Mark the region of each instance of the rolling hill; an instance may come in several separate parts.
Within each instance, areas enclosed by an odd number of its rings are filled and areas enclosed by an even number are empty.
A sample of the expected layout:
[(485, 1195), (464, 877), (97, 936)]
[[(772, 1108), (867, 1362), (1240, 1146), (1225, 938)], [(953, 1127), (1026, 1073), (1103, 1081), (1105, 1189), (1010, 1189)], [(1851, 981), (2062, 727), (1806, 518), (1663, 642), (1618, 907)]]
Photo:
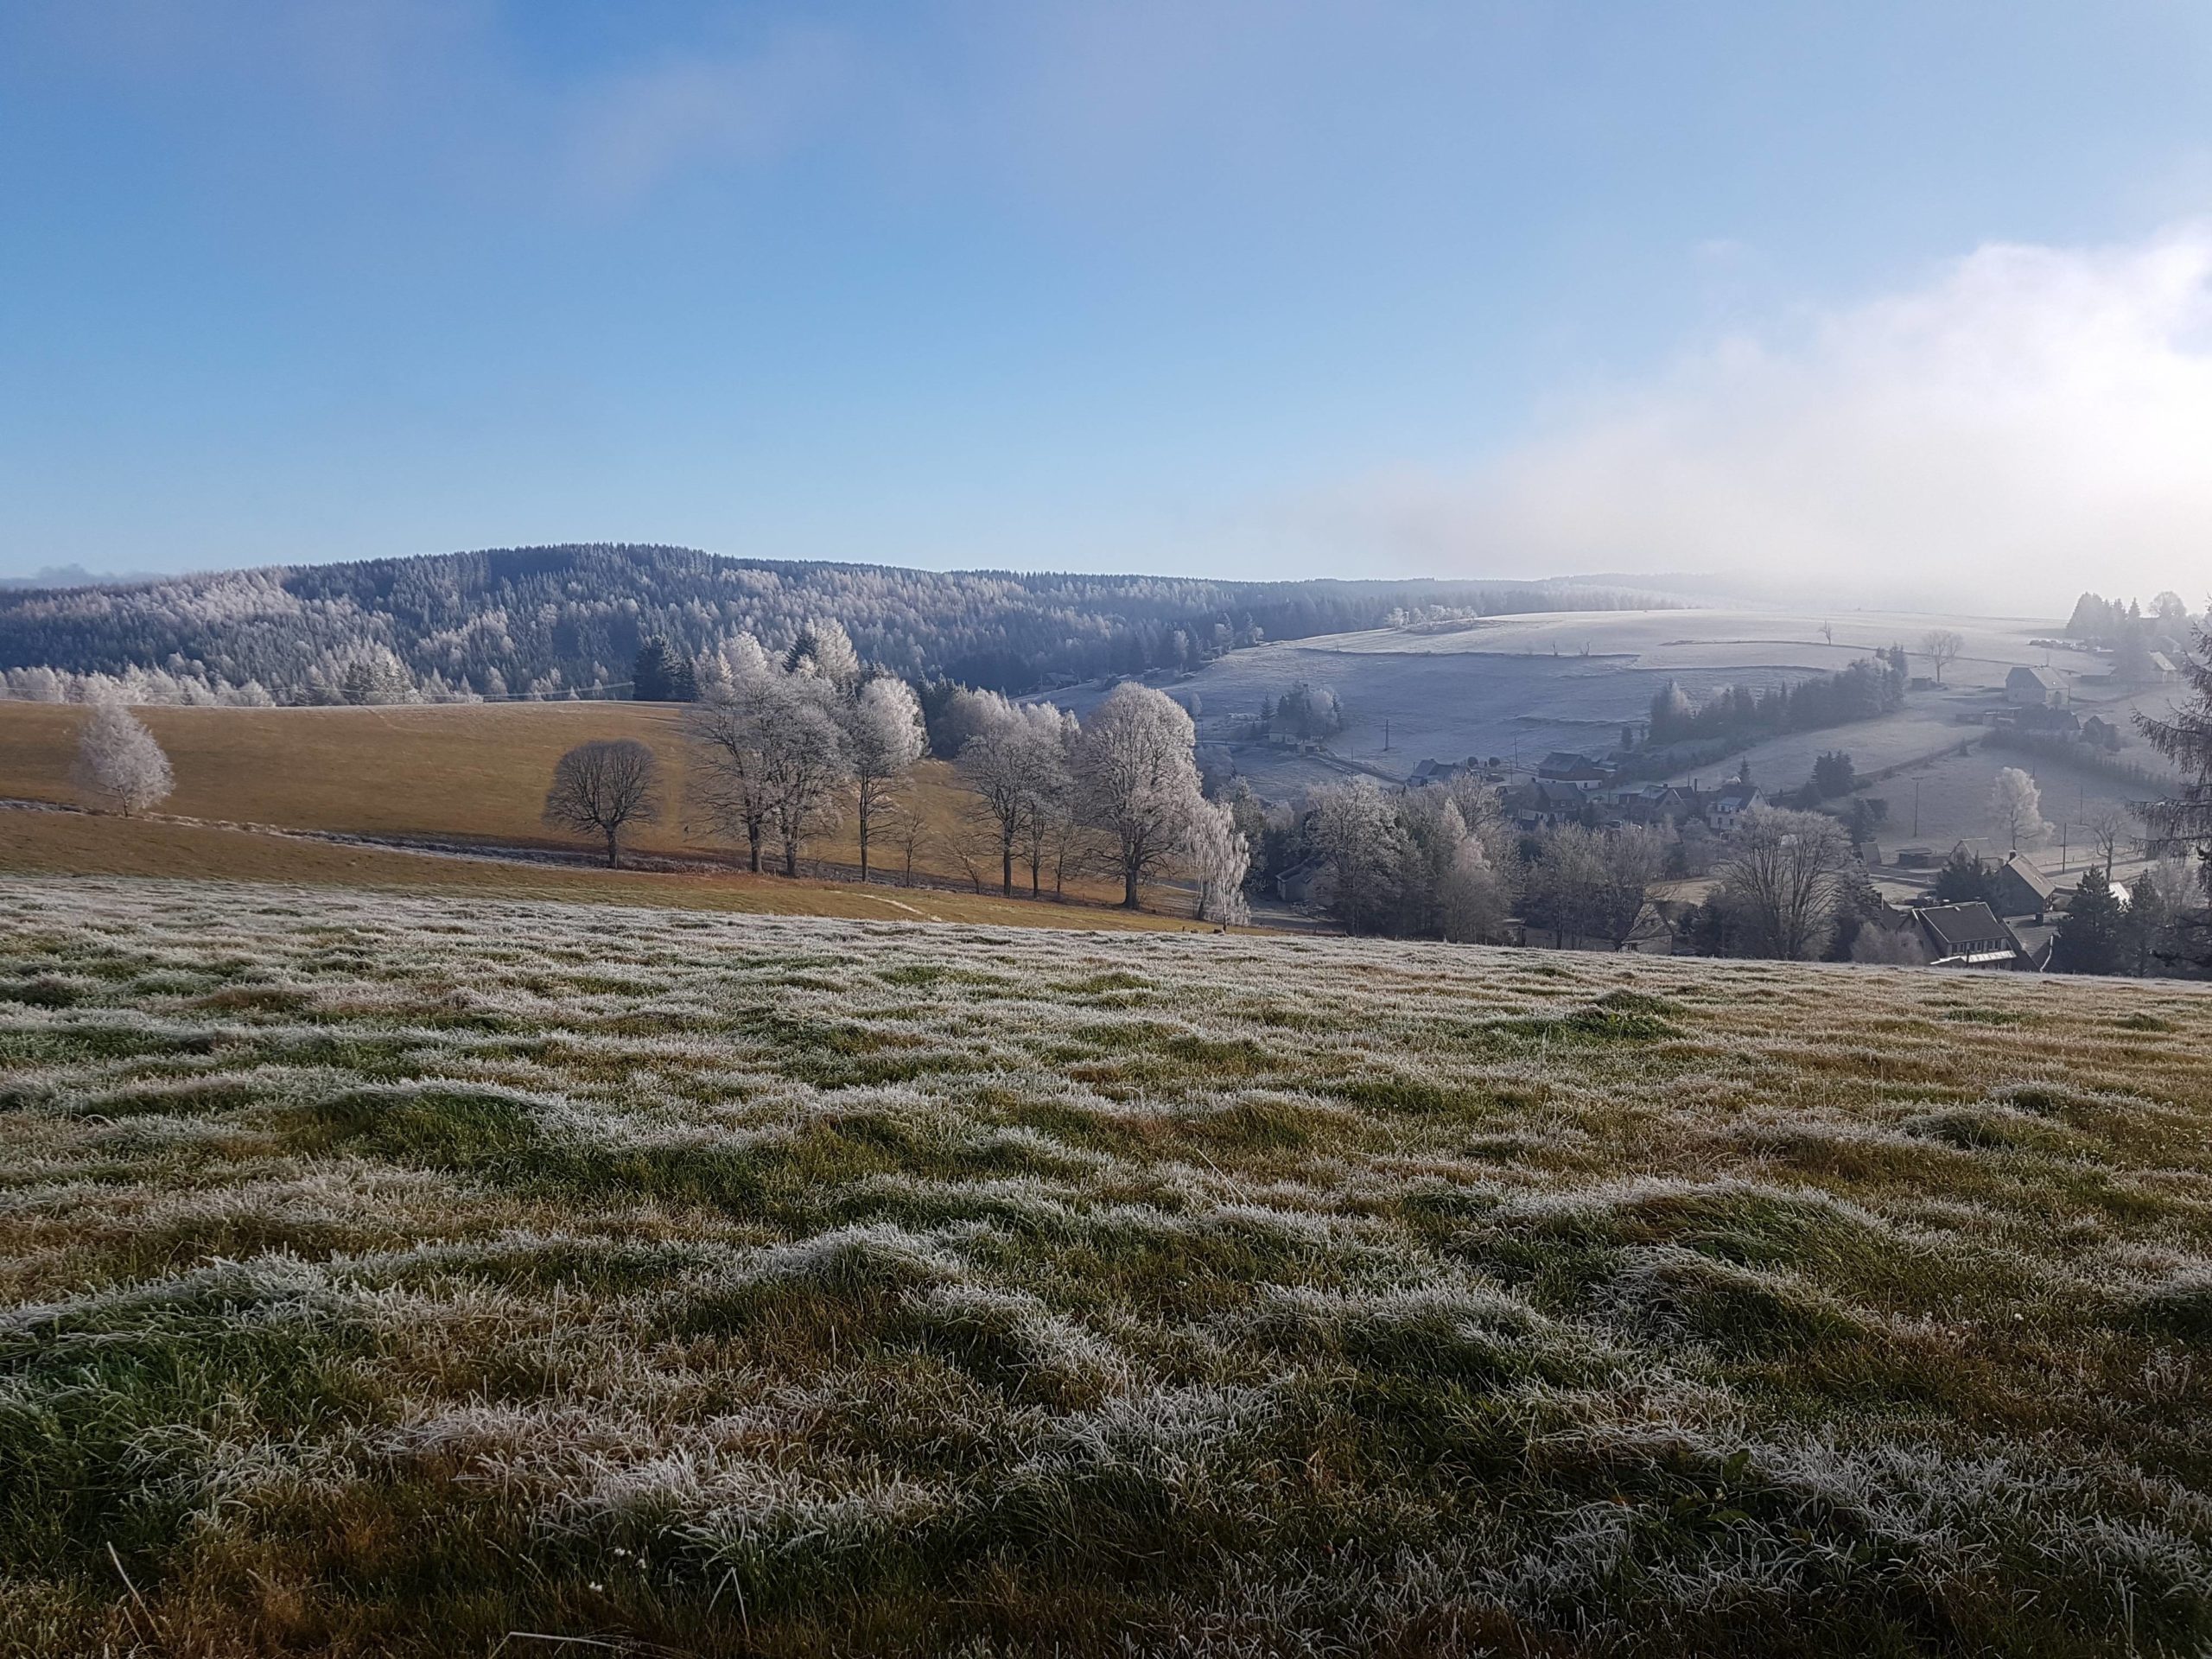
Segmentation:
[(743, 631), (779, 652), (810, 623), (832, 617), (847, 627), (865, 661), (909, 678), (947, 677), (976, 685), (1022, 691), (1046, 681), (1192, 664), (1242, 643), (1371, 626), (1398, 613), (1464, 613), (1617, 606), (1627, 596), (1569, 582), (1446, 581), (1233, 582), (1154, 576), (923, 571), (887, 567), (738, 559), (658, 544), (534, 547), (208, 574), (142, 582), (0, 592), (0, 671), (42, 668), (75, 673), (157, 670), (222, 686), (257, 685), (286, 703), (333, 698), (349, 665), (372, 662), (435, 696), (599, 693), (626, 688), (640, 643), (658, 637), (688, 657), (713, 652)]

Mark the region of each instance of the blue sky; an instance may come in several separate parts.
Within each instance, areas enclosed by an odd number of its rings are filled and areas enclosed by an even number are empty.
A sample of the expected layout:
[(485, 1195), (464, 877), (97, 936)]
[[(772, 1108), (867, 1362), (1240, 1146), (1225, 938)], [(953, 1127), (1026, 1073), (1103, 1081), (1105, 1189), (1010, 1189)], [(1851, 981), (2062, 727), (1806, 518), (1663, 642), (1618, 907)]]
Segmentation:
[(2212, 441), (2212, 13), (2201, 4), (1980, 5), (676, 4), (15, 1), (0, 19), (0, 574), (67, 563), (141, 570), (365, 556), (544, 540), (659, 539), (762, 556), (1257, 575), (1797, 567), (1958, 576), (2008, 557), (2064, 589), (2070, 550), (2145, 586), (2212, 582), (2212, 490), (2184, 461)]

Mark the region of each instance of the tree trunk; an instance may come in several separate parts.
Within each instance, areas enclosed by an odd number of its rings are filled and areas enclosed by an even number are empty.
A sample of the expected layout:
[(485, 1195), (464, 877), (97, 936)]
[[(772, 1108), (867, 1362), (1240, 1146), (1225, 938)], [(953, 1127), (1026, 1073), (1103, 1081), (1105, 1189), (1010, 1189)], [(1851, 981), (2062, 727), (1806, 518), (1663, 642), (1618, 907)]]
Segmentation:
[(796, 877), (798, 871), (798, 843), (796, 839), (787, 837), (785, 841), (784, 874), (788, 877)]
[(1014, 891), (1013, 881), (1014, 861), (1011, 841), (1002, 842), (1002, 892), (1004, 896), (1012, 896)]
[(607, 835), (607, 864), (610, 868), (619, 868), (617, 831), (609, 829)]
[(762, 835), (760, 830), (754, 829), (748, 831), (749, 855), (749, 868), (752, 874), (760, 874), (762, 868)]
[(1137, 872), (1133, 868), (1125, 868), (1125, 895), (1122, 907), (1133, 911), (1140, 908), (1139, 900)]
[(869, 810), (867, 791), (862, 788), (858, 799), (858, 830), (861, 880), (862, 885), (867, 885), (868, 880)]

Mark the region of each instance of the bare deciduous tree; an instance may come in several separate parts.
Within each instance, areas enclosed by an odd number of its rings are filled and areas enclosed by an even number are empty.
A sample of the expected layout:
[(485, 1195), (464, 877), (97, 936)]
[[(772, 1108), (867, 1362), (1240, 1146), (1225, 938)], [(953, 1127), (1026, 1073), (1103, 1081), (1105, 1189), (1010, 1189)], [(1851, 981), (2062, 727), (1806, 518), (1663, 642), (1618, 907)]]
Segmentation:
[(1760, 954), (1789, 961), (1815, 957), (1827, 939), (1851, 859), (1847, 840), (1837, 821), (1822, 814), (1755, 807), (1740, 817), (1720, 871), (1723, 884)]
[(2088, 814), (2082, 821), (2089, 843), (2095, 855), (2100, 858), (2108, 883), (2112, 878), (2114, 863), (2122, 849), (2134, 840), (2135, 815), (2120, 806), (2104, 806)]
[(124, 816), (148, 810), (167, 798), (174, 789), (174, 775), (168, 760), (153, 734), (139, 719), (118, 702), (102, 702), (95, 706), (80, 732), (76, 775), (80, 785), (107, 800)]
[(925, 748), (921, 711), (912, 689), (901, 680), (878, 677), (863, 684), (846, 710), (848, 745), (855, 793), (861, 875), (864, 884), (869, 878), (871, 841), (877, 817)]
[(543, 807), (543, 820), (550, 827), (604, 836), (608, 867), (619, 866), (619, 839), (624, 829), (633, 823), (658, 823), (663, 808), (658, 762), (651, 748), (634, 739), (593, 741), (571, 748), (559, 759)]
[(1920, 643), (1922, 651), (1930, 660), (1937, 684), (1942, 685), (1943, 669), (1948, 664), (1957, 659), (1963, 651), (1966, 641), (1960, 633), (1954, 630), (1938, 629), (1930, 631), (1923, 635)]
[(909, 797), (895, 804), (888, 821), (888, 828), (893, 844), (903, 855), (902, 886), (912, 887), (916, 860), (924, 849), (931, 844), (932, 836), (925, 820)]
[(733, 676), (687, 710), (683, 728), (698, 756), (692, 770), (691, 789), (725, 837), (746, 841), (751, 871), (760, 873), (763, 844), (775, 816), (777, 784), (772, 762), (779, 706), (775, 675), (764, 664), (740, 656)]
[(1123, 882), (1125, 907), (1138, 908), (1140, 884), (1157, 872), (1179, 848), (1191, 811), (1202, 798), (1193, 755), (1196, 732), (1189, 715), (1160, 691), (1127, 681), (1111, 690), (1081, 728), (1077, 771), (1085, 815), (1108, 841)]

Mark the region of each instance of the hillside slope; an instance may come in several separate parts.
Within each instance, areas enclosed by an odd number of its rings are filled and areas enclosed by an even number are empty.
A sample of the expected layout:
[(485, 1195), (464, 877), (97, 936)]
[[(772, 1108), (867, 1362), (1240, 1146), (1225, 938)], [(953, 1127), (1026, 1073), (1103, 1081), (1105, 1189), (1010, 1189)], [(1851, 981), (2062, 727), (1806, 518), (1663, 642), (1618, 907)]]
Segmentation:
[(1198, 936), (1069, 936), (154, 883), (18, 880), (0, 892), (0, 1651), (480, 1654), (521, 1650), (518, 1631), (653, 1652), (929, 1652), (2188, 1653), (2212, 1636), (2212, 1000), (2190, 988)]
[(1471, 612), (1611, 606), (1621, 596), (1567, 583), (1452, 581), (1229, 582), (1156, 576), (923, 571), (887, 567), (739, 559), (661, 545), (589, 544), (521, 548), (183, 576), (147, 583), (0, 593), (0, 667), (116, 674), (131, 667), (194, 671), (234, 685), (257, 681), (285, 702), (337, 685), (346, 664), (386, 652), (416, 683), (494, 696), (626, 685), (641, 639), (663, 637), (688, 656), (714, 651), (742, 631), (780, 652), (810, 622), (831, 617), (846, 626), (864, 660), (906, 677), (945, 676), (975, 684), (1023, 690), (1046, 678), (1178, 665), (1249, 641), (1375, 626), (1394, 611), (1441, 607)]

